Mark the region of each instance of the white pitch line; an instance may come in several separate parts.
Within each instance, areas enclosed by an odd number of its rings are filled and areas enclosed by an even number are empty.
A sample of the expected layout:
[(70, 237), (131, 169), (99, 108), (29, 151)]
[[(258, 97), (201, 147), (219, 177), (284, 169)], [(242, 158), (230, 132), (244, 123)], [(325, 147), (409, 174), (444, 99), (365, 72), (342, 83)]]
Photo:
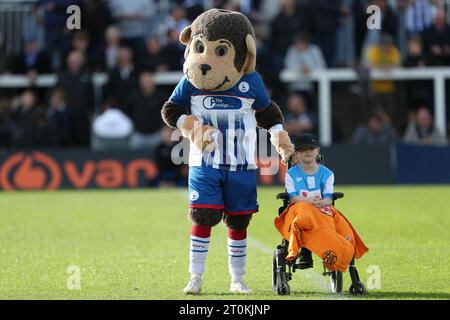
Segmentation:
[(271, 248), (257, 240), (252, 237), (248, 236), (247, 239), (247, 241), (248, 245), (253, 247), (264, 253), (269, 255), (273, 255), (274, 251), (275, 250)]

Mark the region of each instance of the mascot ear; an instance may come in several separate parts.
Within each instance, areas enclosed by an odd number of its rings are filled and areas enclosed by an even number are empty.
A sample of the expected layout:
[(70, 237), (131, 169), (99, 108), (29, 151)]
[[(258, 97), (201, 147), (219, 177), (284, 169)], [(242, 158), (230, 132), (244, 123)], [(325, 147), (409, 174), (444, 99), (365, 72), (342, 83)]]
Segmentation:
[(247, 34), (246, 38), (247, 56), (245, 64), (243, 71), (245, 74), (249, 74), (255, 71), (256, 63), (256, 46), (254, 38), (249, 34)]
[(191, 26), (187, 26), (189, 27), (185, 27), (180, 34), (179, 39), (180, 42), (185, 45), (188, 45), (190, 39), (191, 33)]

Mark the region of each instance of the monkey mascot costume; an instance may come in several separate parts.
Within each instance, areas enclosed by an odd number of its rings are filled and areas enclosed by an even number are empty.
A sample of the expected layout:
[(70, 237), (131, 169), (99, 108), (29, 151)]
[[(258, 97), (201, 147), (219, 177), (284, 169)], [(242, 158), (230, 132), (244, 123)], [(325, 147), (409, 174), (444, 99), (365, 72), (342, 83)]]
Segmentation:
[(202, 286), (202, 279), (210, 241), (211, 229), (223, 220), (228, 229), (228, 244), (229, 270), (231, 277), (230, 293), (252, 293), (243, 280), (246, 269), (247, 228), (252, 217), (258, 210), (256, 180), (256, 127), (267, 129), (271, 136), (270, 140), (285, 162), (294, 151), (293, 146), (287, 132), (283, 130), (283, 116), (278, 106), (269, 99), (260, 75), (255, 71), (256, 49), (254, 32), (250, 22), (242, 13), (216, 9), (211, 9), (198, 16), (191, 25), (185, 28), (180, 35), (180, 42), (186, 45), (183, 77), (162, 109), (162, 117), (166, 124), (174, 129), (179, 128), (183, 136), (190, 139), (189, 168), (189, 198), (190, 202), (189, 217), (193, 224), (190, 241), (190, 267), (191, 279), (184, 290), (184, 294), (200, 294)]

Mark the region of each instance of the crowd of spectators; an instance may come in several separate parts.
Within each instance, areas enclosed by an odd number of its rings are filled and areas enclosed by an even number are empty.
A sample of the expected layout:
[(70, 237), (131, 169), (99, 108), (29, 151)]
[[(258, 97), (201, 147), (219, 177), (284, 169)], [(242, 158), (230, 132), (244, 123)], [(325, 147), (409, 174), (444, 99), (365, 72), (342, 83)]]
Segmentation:
[[(165, 71), (178, 71), (182, 69), (184, 49), (178, 40), (179, 32), (204, 10), (206, 1), (188, 0), (171, 0), (169, 14), (161, 16), (157, 8), (158, 0), (37, 0), (32, 17), (44, 32), (45, 38), (40, 42), (36, 33), (24, 34), (21, 53), (8, 56), (5, 47), (5, 35), (0, 32), (0, 74), (26, 74), (32, 86), (22, 91), (1, 89), (0, 108), (0, 148), (51, 147), (91, 147), (95, 149), (124, 148), (155, 150), (165, 150), (163, 136), (167, 134), (159, 117), (159, 111), (171, 88), (156, 87), (154, 73)], [(280, 92), (279, 72), (284, 68), (306, 75), (327, 68), (358, 65), (389, 70), (393, 67), (450, 66), (450, 29), (441, 0), (339, 0), (281, 0), (275, 1), (253, 0), (211, 0), (211, 4), (216, 7), (240, 11), (247, 15), (255, 26), (258, 55), (258, 67), (275, 101), (279, 100), (286, 117), (286, 128), (293, 137), (304, 132), (317, 133), (318, 120), (314, 85), (306, 80), (294, 83)], [(367, 121), (359, 126), (348, 140), (358, 144), (387, 144), (401, 140), (401, 135), (390, 120), (396, 107), (394, 96), (396, 85), (390, 81), (374, 81), (370, 87), (374, 97), (366, 117)], [(431, 105), (417, 105), (411, 112), (410, 122), (404, 134), (404, 141), (414, 143), (446, 143), (445, 133), (436, 132), (432, 124)], [(82, 8), (82, 30), (68, 30), (66, 26), (66, 7), (74, 3)], [(381, 8), (382, 30), (368, 30), (366, 7), (373, 3)], [(57, 73), (56, 86), (50, 90), (34, 87), (38, 74)], [(95, 72), (106, 72), (108, 81), (97, 93), (91, 76)], [(345, 45), (349, 40), (353, 46)]]

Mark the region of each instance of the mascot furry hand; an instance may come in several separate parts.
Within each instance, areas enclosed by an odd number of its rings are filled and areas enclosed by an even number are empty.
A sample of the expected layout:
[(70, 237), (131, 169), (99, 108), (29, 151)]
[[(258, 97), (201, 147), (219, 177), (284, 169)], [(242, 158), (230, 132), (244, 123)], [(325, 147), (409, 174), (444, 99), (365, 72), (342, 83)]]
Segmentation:
[(201, 292), (202, 277), (209, 245), (211, 228), (216, 225), (223, 219), (228, 228), (228, 239), (229, 269), (231, 277), (230, 291), (244, 293), (251, 291), (243, 281), (246, 261), (246, 231), (253, 213), (259, 211), (256, 199), (256, 127), (267, 129), (271, 136), (271, 142), (281, 156), (283, 161), (287, 161), (294, 149), (287, 132), (283, 130), (283, 116), (278, 106), (270, 100), (259, 74), (255, 72), (256, 52), (254, 31), (248, 19), (240, 13), (223, 10), (213, 9), (205, 12), (196, 18), (192, 25), (184, 29), (180, 35), (180, 40), (186, 47), (185, 53), (184, 76), (162, 109), (162, 118), (169, 127), (181, 129), (183, 136), (189, 138), (191, 142), (189, 161), (189, 181), (190, 217), (193, 223), (191, 238), (190, 267), (191, 279), (184, 292), (190, 294), (197, 294)]

